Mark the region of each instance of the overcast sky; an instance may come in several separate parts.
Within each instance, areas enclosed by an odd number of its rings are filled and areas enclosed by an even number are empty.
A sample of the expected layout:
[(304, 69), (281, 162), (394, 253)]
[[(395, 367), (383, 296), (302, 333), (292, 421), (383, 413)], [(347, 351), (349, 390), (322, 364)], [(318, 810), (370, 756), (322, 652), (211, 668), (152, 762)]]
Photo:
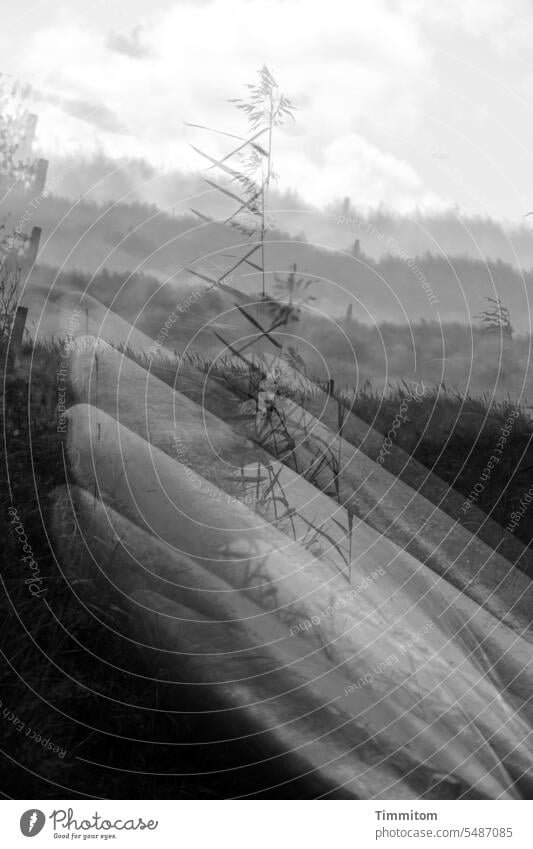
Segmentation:
[(456, 204), (462, 211), (518, 221), (533, 207), (533, 5), (530, 0), (397, 0), (193, 0), (105, 0), (6, 4), (0, 32), (2, 70), (31, 83), (35, 93), (34, 109), (39, 115), (39, 143), (51, 158), (57, 151), (102, 150), (112, 156), (141, 156), (156, 164), (195, 170), (199, 164), (186, 142), (201, 140), (183, 127), (183, 120), (205, 122), (237, 133), (243, 129), (240, 117), (226, 102), (226, 97), (240, 96), (260, 65), (269, 64), (285, 93), (298, 105), (297, 121), (275, 140), (275, 163), (282, 189), (294, 189), (307, 201), (320, 206), (347, 195), (360, 207), (384, 205), (405, 212), (419, 207), (437, 209)]

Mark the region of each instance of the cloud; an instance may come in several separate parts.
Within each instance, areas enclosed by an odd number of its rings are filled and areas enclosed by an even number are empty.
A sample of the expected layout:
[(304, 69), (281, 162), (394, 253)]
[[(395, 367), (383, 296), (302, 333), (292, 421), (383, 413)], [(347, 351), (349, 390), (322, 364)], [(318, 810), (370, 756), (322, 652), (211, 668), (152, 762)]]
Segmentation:
[(111, 133), (125, 133), (125, 126), (116, 114), (104, 104), (81, 99), (62, 97), (56, 95), (33, 91), (33, 98), (39, 103), (47, 103), (56, 106), (67, 115), (88, 123), (101, 130)]
[(531, 15), (531, 3), (527, 0), (447, 0), (443, 3), (429, 3), (425, 0), (403, 0), (402, 5), (403, 11), (413, 19), (440, 28), (444, 25), (450, 29), (459, 30), (474, 39), (488, 41), (493, 49), (497, 52), (511, 53), (515, 49), (525, 48), (530, 49), (533, 41), (533, 19)]
[[(329, 0), (327, 8), (321, 0), (213, 0), (209, 3), (180, 3), (156, 13), (126, 35), (113, 33), (104, 40), (99, 32), (73, 25), (42, 29), (29, 38), (22, 51), (21, 64), (48, 96), (48, 107), (40, 111), (39, 138), (44, 148), (68, 153), (71, 149), (99, 150), (111, 156), (143, 157), (154, 164), (194, 170), (201, 164), (188, 145), (201, 139), (184, 128), (184, 119), (238, 131), (246, 130), (227, 98), (241, 95), (261, 64), (269, 64), (288, 95), (299, 107), (296, 125), (276, 134), (275, 159), (283, 190), (296, 189), (312, 202), (324, 203), (330, 182), (330, 194), (353, 195), (362, 204), (375, 203), (382, 194), (403, 209), (429, 196), (413, 164), (387, 152), (382, 139), (417, 136), (431, 74), (431, 49), (413, 18), (394, 10), (385, 0)], [(93, 124), (99, 133), (88, 136), (85, 115), (75, 104), (99, 104)], [(224, 151), (223, 143), (213, 136), (207, 142), (215, 154)], [(60, 121), (56, 107), (60, 102), (69, 119)]]
[(338, 200), (348, 196), (362, 209), (375, 207), (382, 203), (400, 212), (406, 212), (426, 208), (443, 208), (443, 202), (427, 189), (414, 168), (403, 160), (378, 148), (356, 133), (348, 133), (325, 145), (318, 159), (314, 161), (295, 145), (291, 152), (280, 154), (280, 171), (290, 173), (300, 189), (301, 197), (309, 203), (325, 206), (333, 199)]
[(142, 26), (138, 25), (127, 34), (112, 32), (107, 36), (106, 45), (108, 49), (115, 52), (129, 57), (133, 59), (143, 59), (150, 55), (150, 50), (142, 42), (141, 37), (143, 30)]

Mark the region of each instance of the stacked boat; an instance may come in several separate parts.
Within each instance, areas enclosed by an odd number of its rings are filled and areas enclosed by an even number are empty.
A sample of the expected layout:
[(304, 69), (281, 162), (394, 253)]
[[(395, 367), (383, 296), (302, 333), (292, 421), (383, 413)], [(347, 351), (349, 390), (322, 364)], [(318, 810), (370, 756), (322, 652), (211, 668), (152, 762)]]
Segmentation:
[(161, 352), (153, 357), (153, 341), (87, 295), (69, 295), (61, 304), (61, 330), (74, 312), (83, 316), (67, 341), (70, 396), (65, 443), (70, 483), (53, 491), (51, 509), (55, 548), (66, 579), (97, 574), (106, 599), (125, 610), (124, 626), (131, 650), (143, 658), (146, 674), (188, 689), (196, 695), (198, 710), (222, 717), (228, 742), (246, 740), (263, 758), (282, 758), (295, 776), (308, 776), (317, 796), (371, 798), (442, 798), (462, 796), (515, 799), (527, 794), (533, 780), (532, 707), (532, 581), (491, 543), (496, 529), (481, 522), (474, 535), (453, 518), (454, 497), (435, 478), (393, 456), (388, 467), (376, 462), (376, 432), (288, 366), (264, 356), (265, 369), (281, 368), (282, 389), (267, 412), (256, 404), (257, 374), (246, 381), (238, 368), (209, 370), (191, 359), (168, 356), (163, 365), (170, 377), (161, 380)]

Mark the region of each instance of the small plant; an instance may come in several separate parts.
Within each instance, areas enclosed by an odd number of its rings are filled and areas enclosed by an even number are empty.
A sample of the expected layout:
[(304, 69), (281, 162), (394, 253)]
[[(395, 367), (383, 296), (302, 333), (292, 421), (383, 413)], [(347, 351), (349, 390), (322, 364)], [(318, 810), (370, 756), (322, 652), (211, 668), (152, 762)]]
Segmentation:
[(20, 278), (20, 268), (12, 269), (6, 261), (0, 264), (0, 346), (4, 349), (8, 342), (18, 302), (18, 289)]
[[(347, 412), (342, 405), (338, 402), (338, 412), (337, 451), (332, 450), (331, 446), (314, 433), (310, 434), (304, 415), (296, 426), (296, 430), (303, 430), (302, 446), (312, 453), (312, 460), (303, 469), (298, 460), (297, 443), (283, 409), (275, 407), (275, 418), (272, 413), (263, 423), (256, 435), (259, 443), (282, 462), (290, 467), (323, 493), (336, 501), (341, 507), (345, 507), (342, 499), (340, 475), (341, 471), (342, 438)], [(286, 511), (282, 518), (286, 519), (291, 515), (297, 516), (310, 526), (311, 536), (307, 541), (309, 545), (299, 540), (306, 547), (316, 546), (322, 536), (338, 550), (348, 569), (348, 579), (351, 580), (352, 547), (353, 541), (353, 512), (347, 506), (347, 528), (334, 518), (332, 520), (341, 530), (348, 542), (348, 553), (343, 553), (323, 529), (323, 524), (312, 523), (292, 509), (286, 502)], [(281, 498), (274, 499), (275, 520), (279, 519), (275, 505), (279, 501), (287, 500), (282, 489)], [(276, 476), (267, 490), (266, 495), (279, 483)]]
[(294, 120), (295, 108), (289, 99), (279, 91), (278, 84), (267, 66), (263, 65), (258, 73), (259, 81), (255, 84), (246, 84), (250, 94), (247, 99), (236, 98), (229, 100), (246, 116), (251, 133), (267, 134), (266, 150), (255, 145), (251, 147), (243, 164), (248, 178), (252, 178), (255, 184), (259, 183), (259, 191), (253, 195), (259, 199), (256, 209), (249, 207), (249, 211), (257, 216), (260, 222), (259, 234), (261, 251), (262, 283), (262, 296), (265, 297), (265, 237), (268, 225), (267, 216), (268, 194), (271, 182), (278, 179), (272, 165), (272, 139), (274, 129), (283, 125), (288, 118)]
[[(309, 519), (292, 505), (280, 479), (280, 475), (283, 469), (283, 464), (276, 471), (272, 465), (258, 462), (257, 473), (255, 477), (247, 470), (242, 469), (239, 480), (243, 482), (244, 490), (243, 495), (247, 495), (246, 488), (248, 484), (255, 486), (256, 510), (265, 520), (270, 522), (281, 531), (288, 535), (315, 557), (324, 558), (328, 551), (335, 551), (346, 567), (350, 577), (352, 548), (351, 533), (351, 521), (348, 528), (333, 518), (334, 524), (341, 530), (343, 537), (348, 539), (348, 546), (347, 550), (325, 530), (329, 517), (321, 521), (316, 517)], [(296, 526), (297, 521), (302, 529)]]
[[(194, 150), (210, 162), (209, 169), (217, 169), (228, 179), (229, 185), (222, 185), (204, 177), (208, 185), (236, 202), (237, 207), (223, 223), (237, 229), (248, 241), (250, 246), (231, 268), (227, 270), (216, 280), (189, 268), (189, 272), (219, 285), (244, 263), (261, 273), (263, 298), (266, 292), (265, 245), (266, 232), (270, 224), (267, 213), (268, 195), (271, 182), (277, 179), (272, 163), (273, 132), (289, 119), (294, 119), (295, 108), (287, 97), (281, 93), (274, 77), (265, 64), (258, 72), (259, 82), (247, 85), (249, 92), (248, 98), (235, 98), (228, 100), (246, 116), (250, 134), (246, 137), (196, 124), (186, 125), (235, 139), (239, 142), (230, 152), (219, 160), (193, 145)], [(211, 222), (211, 218), (193, 209), (192, 211), (203, 220)], [(229, 160), (237, 160), (238, 166), (231, 165)]]
[[(194, 150), (210, 163), (207, 170), (216, 169), (227, 179), (225, 185), (204, 178), (209, 185), (236, 203), (236, 208), (222, 223), (236, 229), (245, 239), (244, 253), (233, 257), (236, 261), (216, 278), (189, 266), (188, 272), (216, 286), (220, 286), (243, 264), (261, 275), (261, 299), (268, 302), (266, 290), (267, 273), (265, 253), (266, 233), (273, 223), (268, 216), (268, 196), (271, 182), (277, 180), (272, 161), (273, 135), (275, 130), (294, 117), (295, 106), (279, 89), (277, 81), (265, 64), (258, 72), (258, 82), (246, 85), (249, 95), (245, 98), (233, 98), (229, 100), (245, 117), (248, 124), (248, 136), (242, 136), (195, 124), (187, 125), (237, 140), (238, 144), (227, 154), (219, 159), (194, 146)], [(256, 332), (251, 340), (238, 350), (215, 331), (217, 337), (231, 354), (253, 368), (252, 364), (243, 354), (245, 349), (258, 342), (268, 341), (280, 351), (282, 346), (271, 334), (298, 312), (292, 300), (301, 282), (296, 280), (296, 267), (289, 276), (291, 289), (288, 302), (277, 308), (269, 327), (265, 327), (262, 319), (258, 320), (240, 305), (236, 304), (242, 315), (254, 328)], [(192, 211), (204, 221), (212, 222), (210, 217), (193, 209)]]
[(285, 326), (292, 322), (299, 321), (302, 307), (317, 299), (309, 294), (308, 289), (314, 283), (314, 279), (307, 279), (297, 276), (297, 266), (294, 262), (286, 279), (274, 274), (275, 283), (273, 296), (265, 298), (269, 312), (273, 315), (275, 326)]
[(279, 458), (285, 463), (291, 464), (295, 472), (299, 472), (296, 450), (296, 443), (289, 429), (284, 411), (274, 403), (265, 415), (256, 417), (256, 437), (259, 443), (267, 448), (275, 456)]

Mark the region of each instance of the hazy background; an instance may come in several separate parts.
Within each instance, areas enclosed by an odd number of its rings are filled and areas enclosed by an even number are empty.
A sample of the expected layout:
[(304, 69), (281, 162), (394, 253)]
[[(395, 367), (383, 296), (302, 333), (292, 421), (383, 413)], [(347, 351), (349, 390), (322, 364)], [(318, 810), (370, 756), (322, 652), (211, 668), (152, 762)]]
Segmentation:
[[(201, 180), (202, 162), (190, 144), (207, 147), (214, 156), (226, 153), (228, 141), (185, 126), (191, 120), (241, 134), (247, 128), (227, 98), (241, 95), (265, 62), (298, 108), (295, 121), (276, 132), (273, 164), (280, 177), (270, 196), (271, 228), (266, 256), (270, 282), (296, 262), (299, 272), (313, 279), (313, 307), (294, 328), (294, 344), (305, 349), (308, 367), (352, 383), (369, 378), (379, 386), (413, 375), (439, 384), (443, 379), (463, 389), (518, 395), (528, 392), (533, 258), (533, 169), (533, 122), (531, 118), (533, 11), (527, 0), (451, 0), (439, 5), (409, 0), (367, 2), (340, 0), (228, 0), (92, 3), (76, 2), (6, 8), (0, 33), (3, 71), (31, 85), (30, 109), (39, 115), (34, 151), (49, 160), (49, 195), (31, 214), (30, 224), (42, 227), (41, 253), (24, 293), (33, 333), (47, 334), (54, 325), (53, 301), (62, 291), (82, 285), (155, 336), (175, 304), (198, 285), (187, 265), (218, 276), (242, 250), (233, 232), (215, 224), (206, 225), (190, 213), (190, 206), (218, 219), (229, 212), (220, 195)], [(176, 324), (169, 346), (184, 349), (198, 327), (232, 306), (219, 294), (203, 299)], [(512, 340), (482, 337), (478, 317), (490, 297), (499, 297), (508, 309), (515, 333)], [(28, 205), (9, 195), (1, 200), (3, 225), (15, 226)], [(252, 274), (234, 274), (232, 285), (249, 293), (258, 292), (259, 280)], [(194, 340), (210, 355), (217, 348), (209, 329)]]

